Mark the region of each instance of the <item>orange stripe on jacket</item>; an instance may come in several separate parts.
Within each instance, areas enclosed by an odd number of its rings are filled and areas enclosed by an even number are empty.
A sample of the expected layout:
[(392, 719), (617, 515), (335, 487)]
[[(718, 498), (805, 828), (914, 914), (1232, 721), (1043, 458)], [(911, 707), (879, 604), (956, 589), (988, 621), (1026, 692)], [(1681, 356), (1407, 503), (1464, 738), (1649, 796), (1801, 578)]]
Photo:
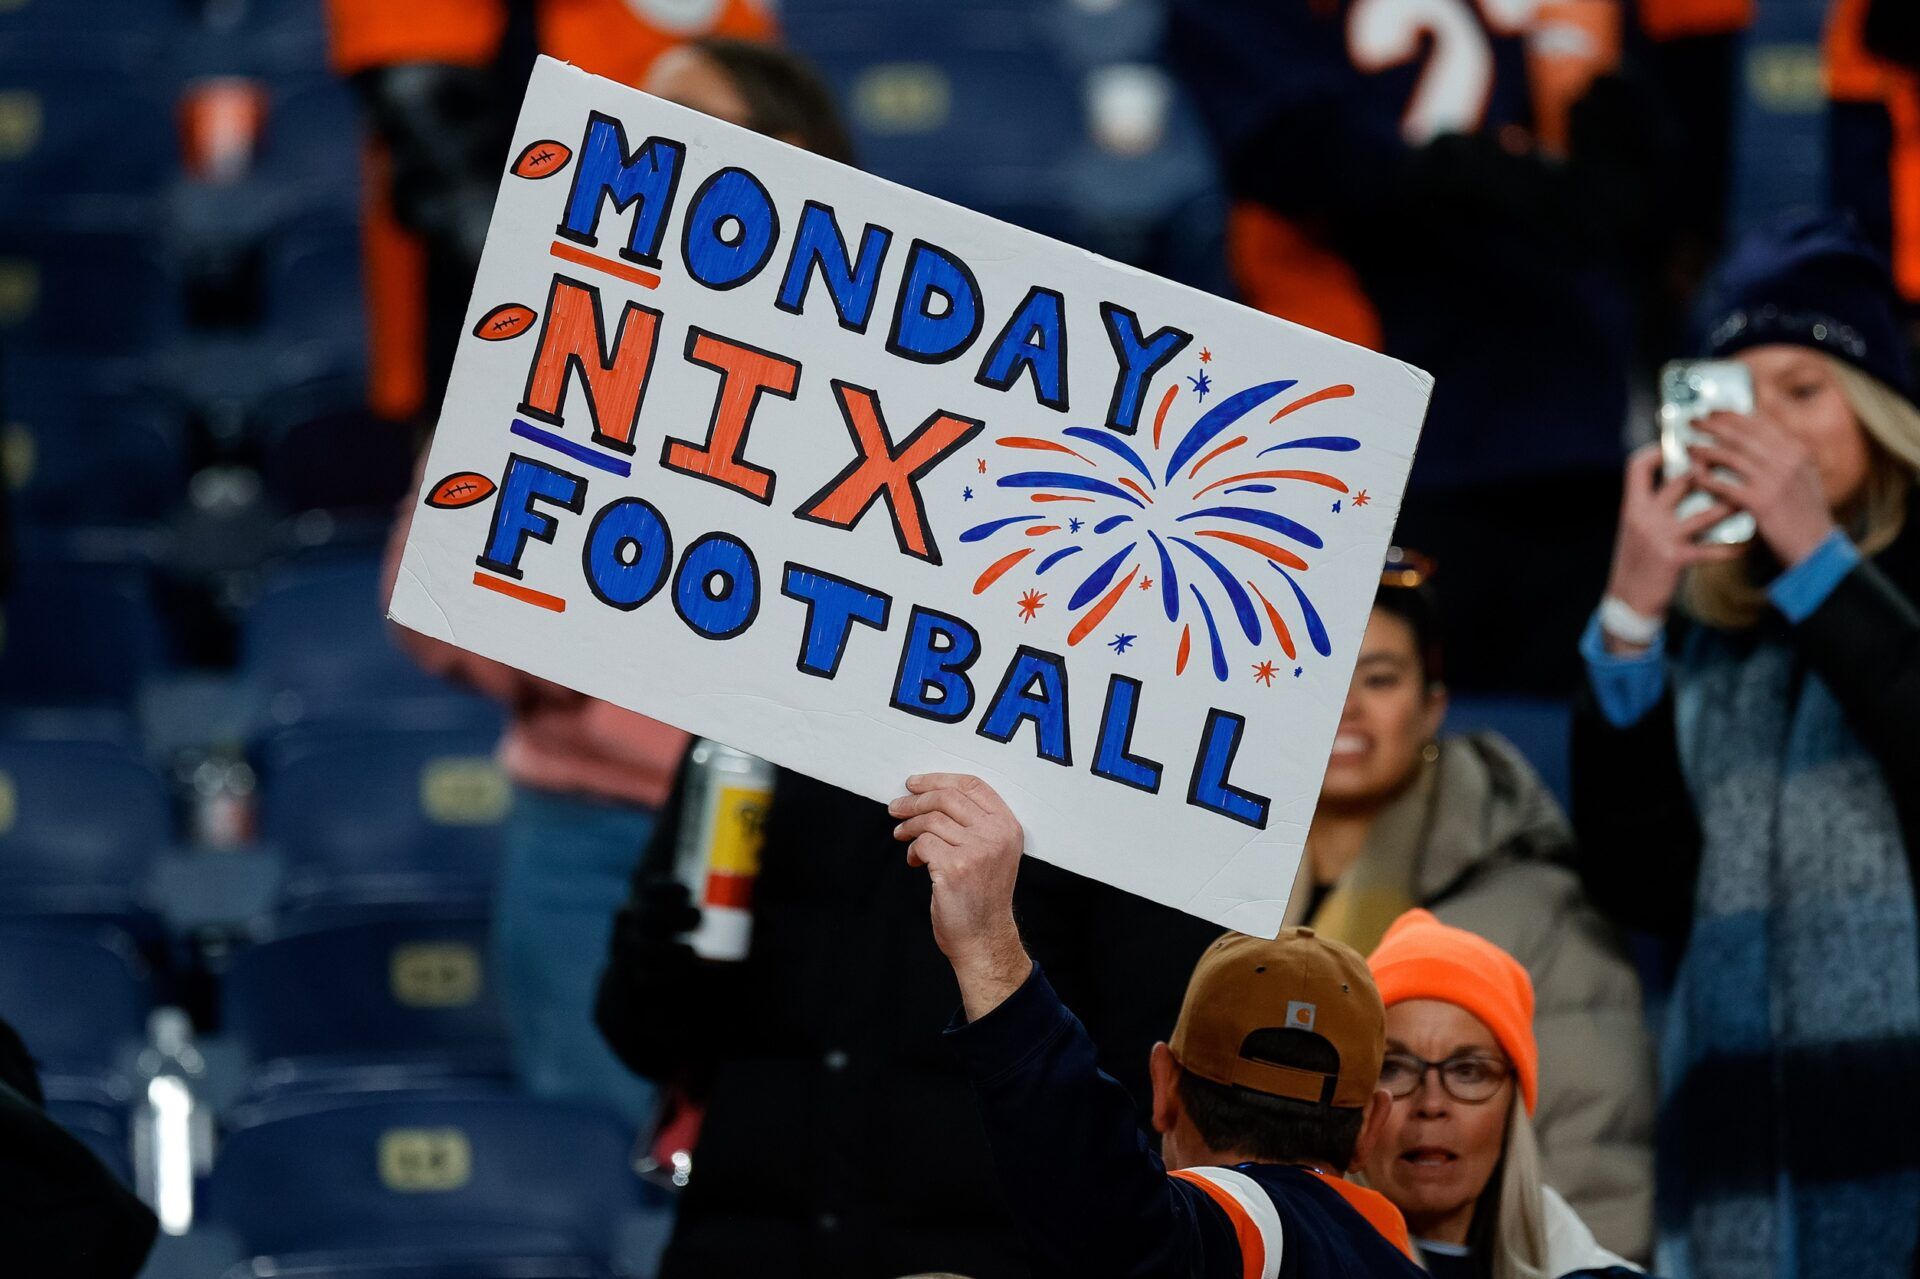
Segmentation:
[(1409, 1258), (1418, 1262), (1405, 1221), (1398, 1208), (1377, 1192), (1339, 1177), (1328, 1176), (1316, 1169), (1307, 1169), (1319, 1176), (1385, 1238)]
[(1189, 1170), (1170, 1171), (1169, 1176), (1185, 1181), (1201, 1189), (1225, 1214), (1233, 1225), (1242, 1260), (1242, 1279), (1261, 1279), (1265, 1271), (1265, 1241), (1258, 1227), (1246, 1209), (1223, 1187)]

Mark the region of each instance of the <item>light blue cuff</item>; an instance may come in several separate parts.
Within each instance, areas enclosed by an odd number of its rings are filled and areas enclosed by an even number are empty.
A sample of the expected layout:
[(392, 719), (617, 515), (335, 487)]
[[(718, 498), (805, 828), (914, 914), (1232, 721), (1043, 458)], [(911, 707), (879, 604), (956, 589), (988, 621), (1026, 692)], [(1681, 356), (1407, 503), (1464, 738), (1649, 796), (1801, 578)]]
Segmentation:
[(1603, 715), (1613, 727), (1623, 729), (1638, 723), (1659, 703), (1666, 690), (1667, 676), (1663, 635), (1656, 637), (1643, 653), (1632, 656), (1613, 655), (1606, 650), (1597, 611), (1581, 635), (1579, 650), (1587, 668), (1597, 702)]
[(1806, 559), (1782, 573), (1769, 587), (1768, 594), (1774, 605), (1791, 622), (1797, 625), (1816, 611), (1861, 560), (1860, 552), (1841, 530), (1835, 529)]

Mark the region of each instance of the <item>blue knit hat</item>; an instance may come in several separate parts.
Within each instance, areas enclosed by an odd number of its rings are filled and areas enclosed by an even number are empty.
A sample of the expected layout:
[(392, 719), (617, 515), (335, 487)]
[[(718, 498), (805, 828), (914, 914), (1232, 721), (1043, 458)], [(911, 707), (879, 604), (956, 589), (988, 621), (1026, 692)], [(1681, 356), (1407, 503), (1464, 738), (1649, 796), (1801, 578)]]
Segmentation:
[(1896, 300), (1887, 263), (1862, 237), (1850, 216), (1798, 212), (1749, 232), (1725, 259), (1706, 289), (1702, 313), (1706, 321), (1703, 348), (1712, 358), (1726, 357), (1755, 346), (1779, 343), (1810, 347), (1852, 364), (1906, 395), (1912, 391), (1907, 340), (1896, 317)]

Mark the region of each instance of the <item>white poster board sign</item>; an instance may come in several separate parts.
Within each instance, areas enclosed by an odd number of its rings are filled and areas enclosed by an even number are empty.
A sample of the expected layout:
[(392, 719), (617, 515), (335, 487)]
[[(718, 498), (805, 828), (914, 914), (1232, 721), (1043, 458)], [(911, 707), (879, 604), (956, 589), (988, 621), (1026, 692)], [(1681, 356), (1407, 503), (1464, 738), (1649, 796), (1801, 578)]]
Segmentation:
[(1432, 383), (1404, 364), (914, 192), (543, 58), (522, 112), (390, 611), (405, 626), (880, 800), (899, 795), (910, 772), (977, 772), (1013, 805), (1035, 856), (1253, 934), (1276, 931), (1294, 876)]

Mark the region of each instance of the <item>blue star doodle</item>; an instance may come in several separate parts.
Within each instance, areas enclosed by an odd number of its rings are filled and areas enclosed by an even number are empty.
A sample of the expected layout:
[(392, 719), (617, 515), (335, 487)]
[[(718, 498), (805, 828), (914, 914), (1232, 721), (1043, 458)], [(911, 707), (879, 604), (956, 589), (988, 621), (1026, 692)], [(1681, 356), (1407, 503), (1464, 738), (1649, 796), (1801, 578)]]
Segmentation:
[(1134, 643), (1136, 636), (1132, 634), (1119, 633), (1107, 645), (1118, 654), (1125, 653)]
[(1084, 521), (1076, 517), (1069, 517), (1069, 533), (1078, 533), (1083, 526)]
[(1301, 677), (1303, 669), (1302, 667), (1296, 666), (1292, 672), (1294, 677), (1297, 678)]
[(972, 488), (970, 486), (963, 488), (963, 501), (969, 502), (974, 500), (974, 493)]
[(1204, 368), (1198, 375), (1187, 379), (1191, 385), (1191, 389), (1196, 393), (1199, 401), (1204, 402), (1205, 397), (1213, 388), (1209, 377)]
[(1337, 499), (1332, 503), (1331, 512), (1338, 515), (1342, 509), (1342, 502)]

